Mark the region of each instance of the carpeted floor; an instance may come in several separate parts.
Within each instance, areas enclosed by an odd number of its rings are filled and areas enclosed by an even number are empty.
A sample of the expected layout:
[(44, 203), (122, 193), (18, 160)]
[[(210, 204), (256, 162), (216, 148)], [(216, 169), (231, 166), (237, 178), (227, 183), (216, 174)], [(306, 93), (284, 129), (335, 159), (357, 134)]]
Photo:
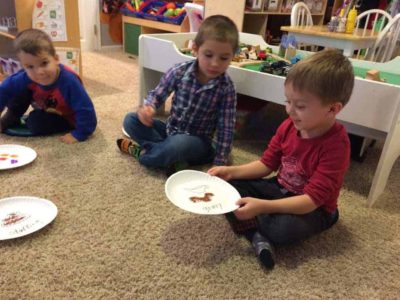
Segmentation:
[[(19, 144), (31, 147), (37, 151), (38, 157), (32, 164), (13, 170), (1, 171), (1, 198), (20, 195), (36, 196), (52, 200), (60, 211), (54, 222), (42, 230), (26, 237), (13, 240), (0, 241), (0, 299), (396, 299), (400, 298), (400, 199), (399, 195), (400, 169), (399, 161), (394, 166), (386, 190), (372, 209), (366, 208), (366, 198), (381, 149), (379, 145), (369, 150), (365, 163), (352, 162), (340, 199), (340, 222), (330, 230), (299, 245), (277, 249), (277, 265), (273, 271), (265, 272), (259, 265), (248, 243), (233, 234), (222, 216), (203, 216), (191, 214), (181, 210), (170, 203), (164, 193), (165, 174), (145, 169), (132, 159), (118, 151), (114, 140), (121, 136), (121, 122), (126, 112), (133, 110), (138, 103), (138, 85), (137, 60), (127, 58), (119, 49), (83, 54), (83, 70), (86, 87), (96, 106), (99, 122), (94, 136), (85, 143), (66, 145), (58, 141), (56, 137), (30, 138), (17, 138), (0, 135), (1, 144)], [(232, 162), (239, 164), (258, 158), (265, 146), (265, 141), (235, 140)]]

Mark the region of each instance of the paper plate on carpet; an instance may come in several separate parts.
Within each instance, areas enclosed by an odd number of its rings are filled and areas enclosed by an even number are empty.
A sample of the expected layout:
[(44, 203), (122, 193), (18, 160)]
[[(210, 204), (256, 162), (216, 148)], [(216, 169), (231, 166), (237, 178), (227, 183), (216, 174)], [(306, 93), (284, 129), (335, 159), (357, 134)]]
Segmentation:
[(169, 177), (165, 185), (165, 191), (168, 198), (175, 205), (182, 209), (193, 213), (215, 215), (230, 212), (238, 208), (235, 202), (242, 197), (232, 185), (221, 179), (203, 172), (192, 170), (185, 170), (176, 173)]
[(32, 233), (44, 227), (54, 220), (57, 215), (58, 210), (54, 203), (48, 200), (40, 198), (27, 196), (15, 196), (17, 197), (12, 197), (0, 199), (0, 240), (6, 240), (21, 237)]
[(30, 163), (37, 157), (37, 153), (32, 149), (28, 147), (19, 145), (13, 145), (0, 145), (0, 170), (10, 169), (20, 167)]

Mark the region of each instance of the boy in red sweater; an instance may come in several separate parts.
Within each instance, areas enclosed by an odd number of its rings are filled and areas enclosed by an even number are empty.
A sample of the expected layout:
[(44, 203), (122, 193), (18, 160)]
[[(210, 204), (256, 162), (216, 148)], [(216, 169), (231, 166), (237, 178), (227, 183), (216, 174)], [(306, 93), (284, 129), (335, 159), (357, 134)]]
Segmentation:
[[(274, 246), (294, 243), (324, 231), (336, 223), (338, 219), (337, 201), (345, 173), (348, 169), (350, 156), (350, 144), (345, 128), (336, 121), (336, 116), (349, 100), (354, 84), (353, 68), (349, 60), (336, 50), (325, 50), (316, 53), (295, 65), (290, 71), (285, 81), (286, 109), (289, 116), (279, 127), (260, 160), (237, 166), (220, 166), (211, 168), (208, 173), (229, 181), (239, 192), (242, 197), (236, 202), (240, 207), (233, 213), (226, 215), (236, 233), (243, 234), (250, 240), (261, 263), (268, 269), (274, 268)], [(263, 178), (276, 171), (276, 177)]]

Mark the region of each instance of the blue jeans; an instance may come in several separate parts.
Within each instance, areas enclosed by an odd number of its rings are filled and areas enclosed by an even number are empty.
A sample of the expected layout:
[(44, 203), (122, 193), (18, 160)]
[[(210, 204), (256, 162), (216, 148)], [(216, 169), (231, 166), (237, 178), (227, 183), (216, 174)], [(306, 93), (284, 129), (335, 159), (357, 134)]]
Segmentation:
[[(323, 208), (319, 208), (309, 213), (300, 215), (294, 214), (264, 214), (257, 216), (258, 231), (273, 244), (280, 245), (292, 244), (313, 236), (333, 226), (338, 221), (338, 210), (332, 213), (326, 212)], [(271, 200), (293, 196), (294, 195), (281, 187), (277, 181), (276, 176), (275, 178), (248, 180), (233, 180), (229, 182), (238, 190), (241, 197), (252, 197)]]
[(59, 115), (55, 113), (50, 113), (40, 110), (34, 110), (30, 112), (26, 121), (26, 125), (33, 135), (47, 135), (66, 132), (72, 130), (73, 128), (66, 119)]
[[(31, 132), (33, 136), (38, 136), (47, 135), (69, 131), (73, 129), (73, 128), (65, 118), (55, 113), (50, 113), (40, 109), (33, 109), (28, 115), (26, 122), (26, 126)], [(15, 99), (8, 104), (8, 112), (9, 118), (13, 119), (14, 124), (9, 124), (10, 126), (14, 126), (18, 124), (21, 117), (22, 117), (29, 107), (31, 102), (31, 97), (29, 93), (27, 93)]]
[(211, 140), (207, 138), (186, 134), (181, 134), (167, 135), (165, 122), (155, 119), (151, 128), (141, 123), (136, 113), (128, 113), (123, 122), (123, 127), (130, 137), (138, 143), (145, 152), (139, 156), (139, 162), (146, 167), (157, 168), (166, 168), (177, 162), (184, 162), (191, 165), (195, 165), (211, 163), (214, 158), (214, 151)]

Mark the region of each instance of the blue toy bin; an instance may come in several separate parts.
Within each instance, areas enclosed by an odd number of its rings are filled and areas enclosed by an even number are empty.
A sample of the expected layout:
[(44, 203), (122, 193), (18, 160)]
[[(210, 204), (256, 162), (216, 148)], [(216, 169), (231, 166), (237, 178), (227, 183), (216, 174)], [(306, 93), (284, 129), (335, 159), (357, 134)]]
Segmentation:
[[(159, 13), (162, 7), (166, 6), (166, 2), (162, 1), (147, 1), (149, 2), (145, 2), (142, 7), (140, 12), (138, 12), (141, 16), (142, 18), (157, 21), (159, 21)], [(157, 12), (156, 14), (152, 14), (148, 13), (152, 10), (158, 11)]]
[(126, 16), (136, 17), (139, 18), (143, 18), (143, 13), (142, 15), (141, 11), (145, 4), (145, 2), (141, 4), (138, 10), (136, 10), (134, 6), (132, 6), (128, 1), (123, 4), (120, 9), (120, 13)]
[(138, 12), (136, 11), (132, 11), (125, 7), (121, 7), (120, 9), (120, 13), (123, 15), (133, 17), (142, 18), (142, 16), (138, 15)]
[(176, 8), (180, 8), (182, 9), (180, 13), (176, 16), (170, 17), (172, 16), (165, 16), (163, 15), (164, 13), (167, 9), (166, 5), (159, 10), (158, 16), (158, 20), (166, 23), (170, 23), (174, 24), (179, 25), (181, 24), (186, 15), (186, 11), (182, 8), (184, 8), (184, 4), (180, 3), (176, 3)]

